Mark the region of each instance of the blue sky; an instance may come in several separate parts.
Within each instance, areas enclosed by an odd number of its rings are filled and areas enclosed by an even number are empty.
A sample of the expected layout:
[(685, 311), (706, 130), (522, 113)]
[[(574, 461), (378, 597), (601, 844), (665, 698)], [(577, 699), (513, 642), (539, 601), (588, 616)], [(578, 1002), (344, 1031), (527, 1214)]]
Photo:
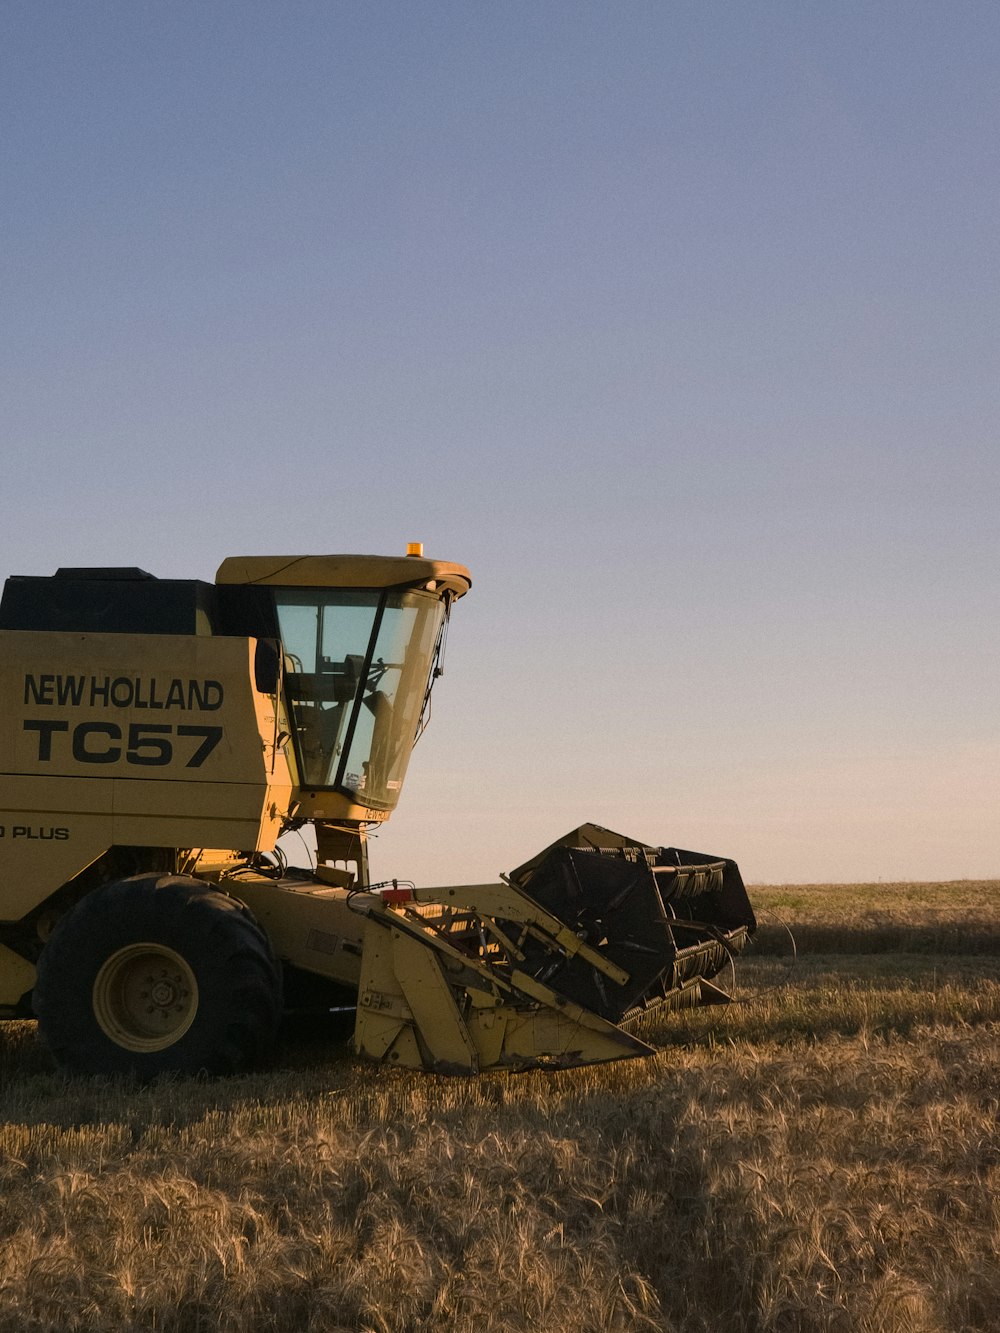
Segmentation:
[(407, 540), (472, 567), (474, 590), (457, 609), (433, 724), (415, 754), (401, 808), (374, 847), (375, 871), (430, 882), (491, 879), (585, 818), (658, 842), (733, 855), (755, 881), (1000, 876), (1000, 736), (998, 732), (998, 204), (1000, 12), (993, 3), (631, 3), (253, 2), (4, 3), (0, 7), (0, 369), (5, 573), (48, 573), (60, 564), (138, 564), (164, 576), (209, 578), (226, 554), (404, 550)]

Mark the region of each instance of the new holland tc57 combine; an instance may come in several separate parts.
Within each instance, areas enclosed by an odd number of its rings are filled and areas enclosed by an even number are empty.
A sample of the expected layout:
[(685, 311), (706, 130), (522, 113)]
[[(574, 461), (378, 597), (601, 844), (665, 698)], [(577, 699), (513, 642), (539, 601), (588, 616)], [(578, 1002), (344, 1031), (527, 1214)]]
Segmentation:
[[(412, 552), (405, 557), (316, 556), (230, 558), (214, 582), (159, 580), (137, 569), (60, 569), (54, 577), (11, 577), (0, 602), (0, 1017), (37, 1016), (44, 1038), (62, 1066), (84, 1072), (232, 1071), (267, 1052), (283, 1012), (356, 1005), (355, 1049), (368, 1058), (445, 1072), (580, 1064), (648, 1053), (628, 1022), (653, 1007), (718, 1002), (728, 997), (711, 982), (756, 925), (737, 867), (731, 860), (641, 843), (586, 823), (495, 884), (421, 889), (369, 880), (365, 827), (387, 820), (399, 797), (411, 749), (425, 721), (449, 609), (471, 586), (467, 569)], [(308, 824), (315, 830), (316, 868), (288, 870), (274, 844), (282, 833)]]

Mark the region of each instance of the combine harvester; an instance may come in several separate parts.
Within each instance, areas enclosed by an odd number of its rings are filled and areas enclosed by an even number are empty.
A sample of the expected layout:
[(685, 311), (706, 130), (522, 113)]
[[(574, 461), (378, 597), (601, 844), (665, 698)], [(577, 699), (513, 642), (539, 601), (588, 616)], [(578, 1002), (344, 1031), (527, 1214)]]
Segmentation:
[[(0, 716), (5, 740), (0, 765), (0, 1017), (37, 1016), (46, 1042), (61, 1066), (79, 1072), (231, 1072), (250, 1065), (269, 1051), (282, 1015), (356, 1006), (355, 1049), (366, 1058), (440, 1072), (575, 1065), (645, 1054), (652, 1049), (627, 1028), (649, 1009), (726, 1001), (712, 981), (755, 929), (753, 913), (734, 861), (640, 842), (585, 823), (495, 884), (421, 889), (369, 880), (365, 829), (388, 819), (399, 798), (410, 753), (425, 724), (450, 608), (471, 586), (465, 567), (428, 558), (413, 546), (406, 557), (328, 556), (229, 558), (214, 582), (161, 580), (133, 568), (60, 569), (53, 577), (11, 577), (0, 601)], [(276, 843), (281, 834), (310, 825), (315, 832), (316, 869), (287, 869)]]

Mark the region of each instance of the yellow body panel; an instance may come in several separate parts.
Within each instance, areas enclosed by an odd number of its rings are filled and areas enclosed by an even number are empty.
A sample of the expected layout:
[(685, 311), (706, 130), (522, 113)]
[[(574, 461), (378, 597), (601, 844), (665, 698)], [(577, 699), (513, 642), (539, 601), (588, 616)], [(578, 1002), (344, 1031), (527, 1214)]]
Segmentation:
[(253, 851), (273, 848), (291, 798), (292, 780), (275, 713), (274, 698), (254, 689), (255, 640), (223, 637), (103, 634), (55, 634), (37, 631), (1, 631), (0, 636), (0, 792), (0, 866), (3, 920), (17, 921), (112, 846), (161, 847), (227, 847)]
[(349, 909), (346, 890), (305, 881), (295, 886), (244, 873), (219, 880), (222, 887), (247, 905), (267, 933), (275, 953), (282, 960), (345, 986), (356, 987), (360, 978), (362, 942), (365, 929), (365, 920)]
[(17, 1005), (23, 996), (32, 989), (35, 981), (35, 967), (29, 962), (0, 943), (0, 1008), (12, 1008)]

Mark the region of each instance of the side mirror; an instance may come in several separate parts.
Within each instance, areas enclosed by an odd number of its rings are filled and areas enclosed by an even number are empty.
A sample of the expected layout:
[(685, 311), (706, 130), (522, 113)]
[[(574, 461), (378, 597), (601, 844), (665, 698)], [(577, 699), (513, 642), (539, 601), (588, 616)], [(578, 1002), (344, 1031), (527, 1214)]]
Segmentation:
[(277, 693), (280, 673), (279, 669), (280, 665), (279, 646), (276, 640), (260, 639), (257, 643), (254, 663), (255, 687), (259, 692), (273, 695)]

